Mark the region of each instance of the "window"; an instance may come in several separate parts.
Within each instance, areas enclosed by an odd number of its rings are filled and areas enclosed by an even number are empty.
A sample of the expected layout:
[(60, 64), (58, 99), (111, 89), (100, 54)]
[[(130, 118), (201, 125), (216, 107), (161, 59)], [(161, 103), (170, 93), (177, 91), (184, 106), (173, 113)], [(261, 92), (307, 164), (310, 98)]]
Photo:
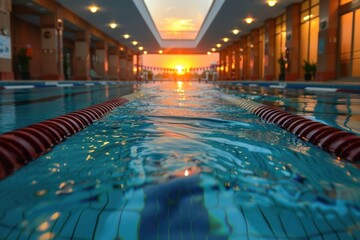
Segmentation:
[[(300, 38), (300, 64), (302, 65), (304, 60), (316, 63), (317, 61), (318, 43), (319, 21), (319, 0), (307, 0), (301, 3), (301, 12), (300, 17), (301, 15)], [(302, 75), (303, 75), (303, 70), (301, 66)]]

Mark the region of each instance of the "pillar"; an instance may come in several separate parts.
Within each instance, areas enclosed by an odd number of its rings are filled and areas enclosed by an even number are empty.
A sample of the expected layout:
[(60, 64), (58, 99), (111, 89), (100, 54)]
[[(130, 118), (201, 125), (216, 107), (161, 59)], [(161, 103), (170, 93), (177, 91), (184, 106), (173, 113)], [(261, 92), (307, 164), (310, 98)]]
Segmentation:
[(63, 67), (63, 18), (61, 9), (56, 9), (55, 14), (48, 14), (41, 16), (41, 39), (42, 61), (42, 73), (41, 78), (45, 80), (64, 80)]
[(286, 36), (286, 46), (287, 50), (286, 55), (288, 66), (287, 64), (287, 69), (285, 75), (285, 80), (298, 80), (300, 73), (300, 65), (301, 65), (299, 61), (300, 47), (300, 3), (295, 3), (287, 7), (286, 12), (286, 27), (287, 31)]
[(109, 51), (109, 61), (108, 59), (109, 64), (108, 75), (109, 79), (114, 80), (119, 80), (120, 65), (120, 61), (119, 57), (118, 50), (117, 48), (110, 48)]
[(99, 75), (100, 75), (105, 79), (109, 78), (108, 77), (108, 53), (108, 44), (104, 41), (97, 41), (95, 44), (95, 51), (96, 61), (94, 64), (95, 69)]
[(221, 80), (225, 80), (224, 71), (225, 73), (225, 54), (224, 50), (223, 50), (219, 52), (220, 59), (219, 74), (219, 79)]
[(12, 80), (14, 79), (14, 75), (12, 65), (12, 56), (11, 49), (12, 51), (11, 38), (11, 31), (10, 33), (11, 27), (10, 15), (11, 11), (11, 0), (0, 0), (0, 41), (2, 44), (0, 47), (1, 52), (0, 53), (0, 80)]
[(315, 80), (323, 81), (327, 81), (336, 78), (337, 46), (339, 45), (337, 43), (339, 39), (337, 39), (338, 25), (338, 15), (339, 1), (325, 0), (320, 0), (320, 29), (318, 37), (319, 37), (318, 61), (317, 66), (317, 71), (316, 75)]
[(239, 45), (239, 41), (236, 41), (233, 46), (233, 50), (235, 53), (235, 78), (236, 80), (240, 80), (241, 79), (240, 76), (240, 56)]
[(277, 79), (277, 76), (275, 76), (275, 64), (277, 64), (277, 62), (275, 58), (275, 28), (276, 24), (275, 23), (275, 19), (269, 19), (265, 21), (265, 40), (264, 38), (265, 44), (265, 48), (264, 52), (265, 60), (265, 67), (264, 65), (265, 71), (265, 80), (272, 80)]
[(243, 52), (243, 74), (244, 80), (248, 80), (251, 79), (250, 64), (250, 53), (249, 46), (248, 35), (241, 37), (241, 41)]
[(252, 30), (250, 34), (250, 40), (251, 60), (251, 79), (254, 80), (258, 80), (259, 78), (259, 35), (259, 29), (254, 29), (256, 30)]
[(120, 51), (119, 62), (120, 60), (120, 71), (119, 76), (120, 80), (127, 80), (127, 53), (125, 49), (124, 51), (123, 47)]
[(83, 31), (85, 32), (80, 32), (76, 33), (75, 50), (75, 58), (74, 79), (77, 80), (89, 80), (91, 79), (90, 74), (90, 33), (87, 31)]
[(133, 61), (133, 56), (130, 52), (127, 56), (128, 56), (127, 61), (127, 80), (134, 80), (134, 71), (133, 66), (134, 68)]

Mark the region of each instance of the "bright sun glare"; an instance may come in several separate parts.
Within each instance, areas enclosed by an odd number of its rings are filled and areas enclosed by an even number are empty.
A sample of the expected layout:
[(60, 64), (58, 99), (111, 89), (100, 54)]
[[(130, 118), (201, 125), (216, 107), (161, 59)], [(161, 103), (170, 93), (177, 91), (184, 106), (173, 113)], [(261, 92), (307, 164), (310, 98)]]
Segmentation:
[(179, 75), (183, 75), (185, 73), (184, 68), (183, 66), (178, 66), (176, 67), (177, 71), (178, 76)]

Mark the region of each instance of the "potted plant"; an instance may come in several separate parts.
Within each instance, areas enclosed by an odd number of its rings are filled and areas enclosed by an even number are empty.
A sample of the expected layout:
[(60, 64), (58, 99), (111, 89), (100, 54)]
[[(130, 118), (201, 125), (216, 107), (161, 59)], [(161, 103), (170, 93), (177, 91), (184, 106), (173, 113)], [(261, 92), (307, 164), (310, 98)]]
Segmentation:
[(25, 80), (30, 79), (30, 61), (32, 57), (33, 52), (31, 47), (30, 45), (26, 45), (26, 46), (20, 49), (16, 57), (17, 61), (18, 71), (21, 76), (22, 79)]
[(312, 79), (315, 79), (316, 75), (317, 67), (316, 63), (312, 63), (311, 66), (311, 71)]
[(279, 81), (284, 81), (285, 79), (286, 62), (286, 60), (282, 54), (281, 57), (276, 61), (279, 63), (280, 67)]
[(312, 66), (310, 62), (306, 60), (304, 60), (303, 68), (304, 72), (304, 78), (307, 82), (308, 81), (312, 79)]

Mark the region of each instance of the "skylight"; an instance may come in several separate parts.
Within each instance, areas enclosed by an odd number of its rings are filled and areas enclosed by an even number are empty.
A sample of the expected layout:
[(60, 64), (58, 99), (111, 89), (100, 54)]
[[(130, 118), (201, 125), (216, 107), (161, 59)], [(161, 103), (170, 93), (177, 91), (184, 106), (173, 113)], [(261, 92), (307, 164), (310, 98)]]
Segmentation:
[(161, 39), (166, 40), (195, 40), (197, 37), (207, 15), (213, 4), (214, 0), (144, 0), (147, 9), (160, 35)]

